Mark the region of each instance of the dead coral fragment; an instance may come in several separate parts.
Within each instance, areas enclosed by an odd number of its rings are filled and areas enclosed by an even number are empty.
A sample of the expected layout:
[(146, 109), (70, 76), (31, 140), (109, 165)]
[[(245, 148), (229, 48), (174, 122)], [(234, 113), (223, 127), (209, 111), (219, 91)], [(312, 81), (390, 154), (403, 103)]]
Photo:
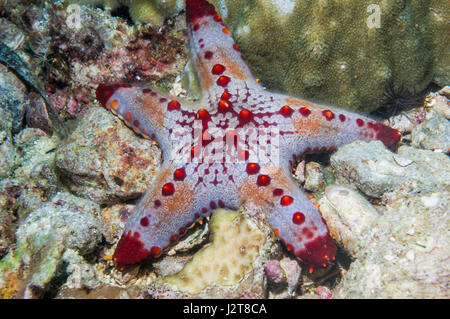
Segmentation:
[(265, 235), (259, 228), (254, 225), (239, 212), (231, 212), (224, 210), (216, 210), (211, 221), (212, 243), (195, 254), (194, 258), (186, 264), (182, 271), (175, 275), (167, 277), (161, 280), (160, 283), (168, 283), (176, 290), (190, 294), (196, 294), (214, 285), (228, 286), (231, 287), (237, 283), (252, 270), (252, 264), (258, 256), (266, 241)]

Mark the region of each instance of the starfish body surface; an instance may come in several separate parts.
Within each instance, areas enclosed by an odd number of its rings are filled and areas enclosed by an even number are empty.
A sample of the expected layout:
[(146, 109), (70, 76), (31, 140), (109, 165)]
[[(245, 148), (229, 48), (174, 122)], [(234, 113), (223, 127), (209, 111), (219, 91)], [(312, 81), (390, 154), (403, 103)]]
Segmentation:
[[(212, 5), (203, 0), (186, 0), (186, 15), (191, 53), (203, 91), (201, 99), (194, 103), (175, 97), (156, 89), (144, 88), (127, 84), (99, 86), (96, 93), (100, 103), (117, 115), (138, 134), (155, 139), (162, 149), (163, 162), (160, 174), (140, 201), (126, 225), (113, 257), (116, 263), (123, 266), (136, 264), (150, 257), (158, 257), (164, 249), (179, 240), (190, 226), (219, 208), (237, 209), (246, 201), (252, 201), (264, 210), (268, 221), (286, 249), (311, 266), (320, 267), (334, 261), (336, 246), (319, 211), (299, 188), (291, 175), (293, 163), (297, 155), (310, 152), (329, 152), (342, 145), (357, 139), (369, 141), (379, 139), (387, 146), (395, 145), (400, 137), (400, 133), (369, 118), (346, 111), (320, 105), (293, 97), (267, 91), (256, 81), (224, 24)], [(241, 137), (239, 131), (245, 131), (244, 143), (237, 142)], [(258, 154), (267, 156), (264, 162)]]

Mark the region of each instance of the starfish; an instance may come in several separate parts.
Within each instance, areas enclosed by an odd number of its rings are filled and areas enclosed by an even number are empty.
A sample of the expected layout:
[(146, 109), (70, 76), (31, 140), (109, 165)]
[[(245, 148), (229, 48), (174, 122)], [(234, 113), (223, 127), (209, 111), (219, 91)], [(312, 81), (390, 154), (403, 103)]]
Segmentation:
[(286, 249), (303, 262), (313, 267), (326, 266), (335, 259), (336, 246), (319, 211), (299, 188), (292, 177), (292, 165), (298, 155), (313, 152), (329, 152), (342, 145), (357, 139), (368, 141), (378, 139), (390, 148), (400, 140), (400, 133), (369, 118), (350, 112), (317, 104), (293, 97), (267, 91), (253, 77), (230, 33), (211, 4), (204, 0), (186, 0), (186, 13), (190, 50), (203, 91), (201, 98), (195, 103), (173, 96), (154, 88), (145, 88), (128, 84), (99, 85), (96, 91), (98, 102), (118, 116), (139, 135), (156, 140), (162, 149), (163, 164), (160, 172), (128, 221), (113, 256), (116, 265), (125, 266), (137, 264), (147, 259), (159, 257), (165, 249), (180, 239), (191, 225), (209, 215), (217, 208), (238, 209), (245, 201), (251, 201), (262, 208), (268, 221)]

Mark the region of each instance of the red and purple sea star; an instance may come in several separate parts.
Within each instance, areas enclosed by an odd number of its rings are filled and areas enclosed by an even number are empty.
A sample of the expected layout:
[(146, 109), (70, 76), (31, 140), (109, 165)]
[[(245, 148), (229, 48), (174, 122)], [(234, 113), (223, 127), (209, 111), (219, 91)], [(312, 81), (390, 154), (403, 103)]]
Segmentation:
[(326, 152), (357, 139), (366, 140), (380, 139), (389, 148), (400, 140), (400, 133), (371, 119), (350, 112), (322, 106), (297, 98), (265, 91), (256, 81), (224, 24), (212, 5), (204, 0), (186, 0), (186, 16), (192, 56), (203, 90), (203, 95), (197, 103), (191, 103), (157, 90), (128, 85), (100, 85), (97, 90), (97, 97), (100, 103), (124, 120), (135, 132), (158, 141), (163, 152), (163, 166), (159, 175), (140, 202), (128, 222), (113, 257), (116, 263), (123, 266), (136, 264), (150, 257), (158, 257), (162, 251), (180, 238), (189, 226), (219, 207), (236, 209), (246, 201), (252, 201), (264, 209), (269, 223), (286, 248), (304, 262), (314, 267), (325, 265), (335, 258), (336, 247), (318, 210), (298, 187), (291, 177), (291, 167), (297, 155), (310, 152)]

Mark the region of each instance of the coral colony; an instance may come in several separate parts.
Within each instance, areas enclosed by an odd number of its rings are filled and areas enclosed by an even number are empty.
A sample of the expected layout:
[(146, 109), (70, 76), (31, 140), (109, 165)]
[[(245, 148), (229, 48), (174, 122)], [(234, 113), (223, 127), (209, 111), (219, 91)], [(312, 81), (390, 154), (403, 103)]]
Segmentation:
[(192, 224), (219, 208), (236, 209), (246, 201), (252, 201), (264, 209), (267, 219), (287, 250), (312, 267), (325, 266), (334, 260), (336, 248), (320, 212), (308, 199), (291, 177), (291, 167), (298, 154), (333, 151), (337, 147), (357, 139), (368, 141), (378, 139), (390, 148), (400, 140), (399, 132), (363, 116), (334, 108), (322, 106), (293, 97), (265, 91), (253, 77), (230, 33), (211, 4), (203, 0), (187, 0), (186, 5), (186, 16), (192, 56), (203, 90), (201, 99), (195, 104), (157, 90), (124, 84), (99, 85), (96, 93), (100, 103), (119, 117), (138, 134), (157, 140), (163, 152), (163, 166), (159, 175), (138, 205), (135, 212), (128, 222), (113, 257), (119, 266), (133, 265), (152, 257), (158, 257), (165, 248), (178, 241)]

